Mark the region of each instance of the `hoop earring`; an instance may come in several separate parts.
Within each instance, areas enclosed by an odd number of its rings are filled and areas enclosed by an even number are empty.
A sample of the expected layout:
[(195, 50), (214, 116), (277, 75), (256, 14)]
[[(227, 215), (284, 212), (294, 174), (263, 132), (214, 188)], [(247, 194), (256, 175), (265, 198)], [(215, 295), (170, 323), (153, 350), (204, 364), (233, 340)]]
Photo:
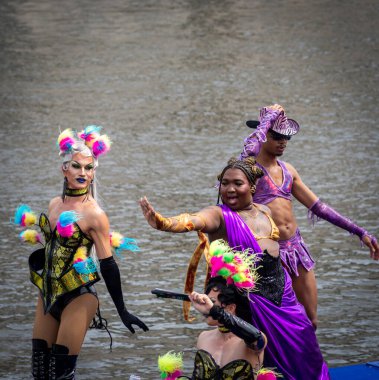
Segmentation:
[(62, 201), (64, 202), (66, 191), (68, 186), (68, 182), (67, 177), (64, 177), (63, 187), (62, 196)]
[(252, 195), (254, 195), (256, 191), (256, 187), (257, 186), (253, 185), (250, 187), (250, 191)]

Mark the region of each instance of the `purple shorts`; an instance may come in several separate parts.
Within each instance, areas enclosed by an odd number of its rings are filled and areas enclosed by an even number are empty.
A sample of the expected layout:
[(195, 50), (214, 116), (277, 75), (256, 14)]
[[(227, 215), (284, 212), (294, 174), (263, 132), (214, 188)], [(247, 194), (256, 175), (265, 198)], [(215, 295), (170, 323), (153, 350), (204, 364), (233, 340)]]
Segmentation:
[(315, 262), (312, 257), (308, 249), (301, 236), (299, 229), (297, 229), (294, 235), (290, 239), (286, 240), (279, 240), (280, 252), (281, 259), (290, 275), (294, 275), (299, 276), (297, 267), (301, 265), (308, 271), (314, 268)]

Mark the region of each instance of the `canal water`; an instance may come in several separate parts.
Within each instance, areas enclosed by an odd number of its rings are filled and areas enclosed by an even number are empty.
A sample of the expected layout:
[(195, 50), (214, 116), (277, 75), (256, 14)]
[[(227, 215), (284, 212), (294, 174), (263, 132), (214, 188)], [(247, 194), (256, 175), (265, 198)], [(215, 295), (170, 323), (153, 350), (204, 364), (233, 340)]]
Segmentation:
[[(283, 104), (289, 116), (300, 122), (301, 130), (288, 145), (284, 158), (295, 166), (304, 181), (321, 199), (378, 236), (379, 190), (378, 33), (379, 10), (375, 1), (291, 0), (287, 1), (247, 0), (140, 0), (5, 0), (0, 2), (0, 216), (0, 379), (29, 379), (30, 343), (37, 290), (29, 282), (27, 259), (33, 248), (20, 245), (11, 217), (19, 203), (27, 203), (38, 212), (46, 211), (50, 199), (60, 193), (62, 184), (56, 140), (59, 131), (69, 127), (80, 129), (89, 124), (100, 124), (113, 141), (111, 152), (101, 159), (97, 174), (101, 203), (109, 217), (112, 229), (137, 239), (141, 250), (118, 259), (127, 307), (149, 325), (150, 332), (131, 335), (121, 322), (102, 282), (97, 285), (103, 316), (107, 318), (113, 339), (113, 350), (109, 349), (109, 337), (105, 331), (90, 330), (87, 335), (78, 362), (77, 379), (127, 379), (133, 373), (150, 380), (158, 379), (157, 357), (171, 350), (184, 352), (185, 373), (191, 372), (196, 336), (205, 326), (200, 317), (190, 325), (183, 320), (179, 301), (155, 299), (149, 291), (155, 287), (181, 291), (189, 258), (196, 245), (196, 234), (175, 235), (159, 232), (148, 227), (138, 206), (138, 199), (145, 194), (159, 212), (167, 216), (186, 211), (193, 212), (216, 202), (215, 180), (228, 158), (239, 153), (245, 136), (250, 132), (243, 122), (257, 117), (260, 107), (274, 103)], [(317, 333), (322, 351), (330, 366), (379, 360), (379, 263), (371, 260), (367, 249), (345, 231), (322, 221), (313, 226), (307, 222), (307, 209), (295, 201), (295, 211), (300, 228), (315, 258), (319, 293), (319, 328)], [(195, 285), (200, 291), (204, 278), (203, 261)]]

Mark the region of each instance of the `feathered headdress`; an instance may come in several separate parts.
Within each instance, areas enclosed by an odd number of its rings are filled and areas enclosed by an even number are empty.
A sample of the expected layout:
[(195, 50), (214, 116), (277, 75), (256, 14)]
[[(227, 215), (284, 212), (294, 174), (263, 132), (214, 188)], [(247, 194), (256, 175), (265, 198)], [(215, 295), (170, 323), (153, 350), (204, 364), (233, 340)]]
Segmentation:
[(100, 136), (101, 126), (94, 125), (90, 125), (80, 132), (76, 132), (72, 129), (69, 128), (60, 133), (57, 140), (57, 145), (60, 151), (60, 156), (62, 156), (65, 162), (70, 160), (73, 154), (79, 152), (87, 156), (94, 156), (96, 167), (98, 157), (106, 153), (110, 150), (111, 142), (108, 136), (104, 134)]
[(209, 249), (209, 264), (211, 268), (211, 277), (221, 276), (224, 277), (229, 284), (233, 283), (236, 287), (241, 288), (247, 291), (252, 291), (258, 278), (255, 268), (256, 255), (249, 250), (243, 251), (238, 251), (231, 249), (227, 243), (223, 239), (219, 239), (212, 242)]

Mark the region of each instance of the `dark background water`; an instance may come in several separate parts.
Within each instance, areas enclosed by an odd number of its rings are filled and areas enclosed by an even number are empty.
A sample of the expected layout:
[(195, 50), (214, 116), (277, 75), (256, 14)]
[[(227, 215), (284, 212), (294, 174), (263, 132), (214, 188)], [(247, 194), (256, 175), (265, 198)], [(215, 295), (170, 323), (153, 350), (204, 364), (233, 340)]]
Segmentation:
[[(0, 166), (0, 306), (0, 379), (28, 379), (30, 363), (30, 343), (36, 294), (28, 278), (27, 258), (32, 249), (17, 242), (17, 229), (9, 222), (19, 202), (27, 203), (38, 212), (46, 211), (49, 199), (61, 192), (58, 152), (55, 143), (59, 130), (70, 127), (79, 129), (89, 124), (100, 124), (113, 141), (111, 152), (101, 160), (98, 174), (100, 195), (113, 229), (138, 239), (142, 252), (128, 255), (119, 260), (127, 306), (150, 326), (150, 332), (132, 335), (122, 326), (102, 282), (97, 286), (104, 316), (108, 318), (114, 342), (111, 353), (106, 332), (89, 331), (78, 364), (78, 379), (129, 378), (130, 373), (138, 373), (144, 379), (158, 379), (157, 358), (169, 350), (184, 351), (186, 373), (190, 374), (196, 337), (204, 325), (199, 318), (193, 325), (183, 322), (180, 302), (153, 298), (149, 289), (156, 287), (182, 290), (187, 263), (196, 243), (196, 234), (178, 235), (166, 234), (148, 228), (136, 201), (145, 194), (163, 215), (194, 211), (216, 202), (215, 178), (229, 157), (240, 152), (243, 138), (250, 132), (244, 125), (245, 120), (257, 117), (260, 106), (278, 102), (301, 124), (301, 131), (289, 144), (284, 158), (295, 166), (304, 180), (322, 199), (378, 236), (379, 232), (378, 215), (378, 110), (379, 74), (378, 31), (379, 11), (376, 1), (247, 1), (207, 1), (1, 0), (0, 5)], [(378, 263), (371, 261), (365, 248), (361, 248), (357, 238), (325, 222), (312, 227), (307, 222), (306, 209), (295, 202), (295, 210), (301, 230), (316, 259), (319, 294), (319, 343), (330, 367), (379, 359)], [(202, 264), (196, 286), (201, 289), (204, 273)]]

